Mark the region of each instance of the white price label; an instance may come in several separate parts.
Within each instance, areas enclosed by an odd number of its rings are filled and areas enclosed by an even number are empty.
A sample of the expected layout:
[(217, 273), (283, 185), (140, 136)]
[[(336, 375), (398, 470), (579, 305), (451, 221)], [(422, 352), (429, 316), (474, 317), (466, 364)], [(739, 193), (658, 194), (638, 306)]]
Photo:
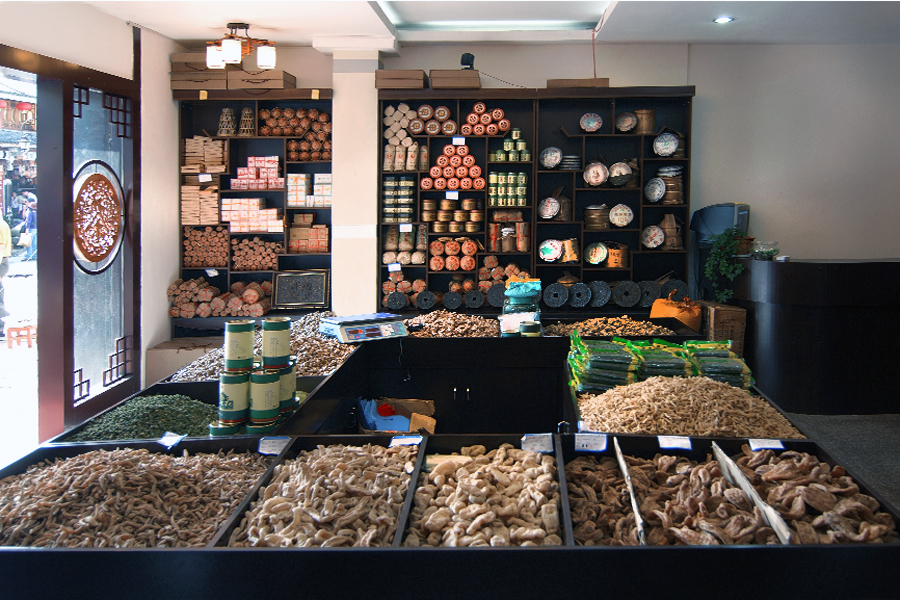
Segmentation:
[(447, 191), (446, 194), (446, 199), (451, 200), (458, 200), (459, 198), (459, 192), (457, 191)]
[(215, 269), (206, 269), (205, 271), (206, 275), (210, 277), (214, 277), (218, 276), (219, 272)]
[(410, 223), (403, 223), (399, 224), (399, 232), (403, 233), (405, 232), (409, 232), (409, 233), (413, 232), (413, 225)]
[(410, 435), (406, 436), (394, 436), (389, 444), (389, 447), (401, 446), (406, 445), (418, 445), (422, 442), (423, 438), (421, 435)]
[(595, 433), (576, 433), (574, 437), (574, 445), (576, 451), (595, 452), (604, 452), (607, 448), (607, 435)]
[(271, 455), (279, 455), (285, 447), (289, 444), (290, 438), (286, 436), (273, 436), (271, 437), (264, 437), (260, 439), (258, 449), (258, 454)]
[(659, 445), (661, 449), (679, 449), (692, 450), (691, 438), (683, 436), (658, 436)]
[(783, 444), (780, 440), (774, 439), (749, 439), (748, 442), (752, 451), (763, 450), (761, 449), (783, 450), (784, 448)]
[(452, 144), (458, 146), (466, 145), (465, 144), (465, 137), (461, 136), (454, 136), (452, 139)]
[(186, 435), (183, 435), (166, 431), (162, 437), (158, 441), (158, 443), (169, 449), (173, 447), (186, 437)]
[(389, 272), (397, 272), (401, 271), (401, 264), (399, 263), (391, 263), (387, 265), (387, 267)]
[(547, 433), (545, 434), (527, 434), (522, 437), (520, 449), (538, 453), (549, 453), (553, 451), (553, 443), (552, 434)]
[(198, 176), (198, 181), (201, 183), (207, 183), (212, 181), (212, 175), (208, 173), (200, 173)]

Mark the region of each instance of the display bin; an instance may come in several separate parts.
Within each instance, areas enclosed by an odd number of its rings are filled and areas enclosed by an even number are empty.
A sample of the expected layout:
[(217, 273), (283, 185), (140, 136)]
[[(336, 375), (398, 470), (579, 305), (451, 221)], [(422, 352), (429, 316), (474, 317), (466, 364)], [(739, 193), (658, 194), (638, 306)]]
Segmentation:
[[(298, 436), (293, 438), (278, 457), (278, 464), (282, 464), (299, 456), (301, 452), (314, 450), (319, 446), (343, 445), (350, 446), (378, 445), (388, 447), (394, 437), (389, 435), (335, 435), (326, 437), (318, 436)], [(274, 467), (267, 472), (253, 492), (247, 496), (218, 531), (210, 546), (229, 549), (229, 551), (241, 551), (241, 548), (231, 548), (227, 545), (235, 529), (239, 527), (252, 503), (257, 500), (274, 475)], [(401, 532), (412, 503), (413, 494), (407, 491), (397, 523), (397, 532)], [(416, 456), (416, 465), (410, 480), (410, 489), (414, 490), (413, 484), (423, 462), (423, 454), (421, 444)], [(293, 551), (334, 551), (338, 548), (294, 548)], [(400, 547), (400, 536), (395, 534), (391, 547)], [(260, 550), (258, 547), (249, 550)]]
[[(729, 438), (689, 437), (691, 449), (675, 448), (663, 448), (660, 436), (616, 434), (599, 434), (607, 438), (606, 450), (593, 455), (615, 457), (613, 439), (617, 440), (623, 455), (647, 459), (651, 459), (658, 454), (682, 456), (695, 461), (713, 460), (712, 443), (717, 444), (725, 454), (733, 458), (741, 456), (742, 446), (749, 443), (746, 438)], [(805, 452), (832, 466), (841, 464), (826, 450), (813, 441), (805, 440), (765, 440), (770, 444), (782, 445), (784, 450), (775, 450), (776, 455), (784, 451)], [(578, 438), (578, 434), (564, 434), (559, 436), (562, 457), (565, 465), (579, 456), (591, 454), (579, 449), (583, 444)], [(900, 512), (857, 476), (848, 471), (860, 489), (861, 493), (871, 496), (881, 504), (881, 509), (892, 516), (896, 525), (900, 523)], [(806, 545), (812, 549), (819, 545)], [(900, 547), (900, 543), (890, 545)], [(569, 505), (565, 507), (568, 514)]]
[[(526, 598), (554, 598), (560, 595), (657, 595), (673, 599), (719, 598), (726, 589), (729, 595), (744, 598), (776, 597), (854, 599), (896, 597), (895, 565), (900, 561), (900, 544), (670, 547), (593, 547), (479, 548), (276, 549), (207, 547), (203, 548), (125, 549), (0, 548), (0, 574), (4, 598), (21, 599), (60, 597), (79, 599), (117, 598), (150, 599), (165, 597), (237, 599), (295, 595), (333, 597), (372, 595), (374, 574), (398, 573), (406, 576), (378, 584), (383, 593), (401, 600), (419, 600), (426, 589), (430, 599), (521, 597)], [(40, 460), (77, 454), (86, 448), (56, 446), (39, 449), (0, 472), (0, 477), (18, 473)], [(424, 452), (492, 441), (521, 439), (517, 436), (431, 436)], [(184, 441), (171, 451), (257, 447), (258, 438)], [(379, 439), (368, 436), (312, 436), (296, 439), (276, 461), (302, 446)], [(617, 436), (625, 453), (656, 453), (656, 436)], [(573, 454), (574, 436), (556, 436), (557, 454), (566, 462)], [(785, 449), (813, 447), (818, 458), (829, 460), (827, 452), (811, 442), (784, 441)], [(729, 455), (738, 453), (741, 441), (717, 442)], [(854, 476), (862, 491), (882, 501), (867, 484)], [(249, 495), (271, 478), (274, 463)], [(702, 451), (703, 439), (694, 437), (692, 451)], [(122, 444), (100, 444), (108, 448)]]
[[(136, 398), (154, 395), (183, 395), (210, 405), (218, 405), (218, 381), (203, 381), (201, 382), (181, 382), (173, 383), (159, 382), (139, 392), (128, 397), (80, 424), (46, 441), (43, 445), (68, 444), (89, 444), (98, 442), (72, 442), (68, 440), (70, 436), (82, 430), (88, 423)], [(316, 424), (325, 420), (331, 413), (333, 406), (316, 403), (314, 398), (316, 391), (328, 377), (327, 376), (297, 377), (297, 391), (305, 391), (309, 394), (294, 413), (296, 427), (308, 433), (315, 433), (317, 429)], [(207, 439), (205, 436), (187, 439)], [(119, 443), (132, 441), (130, 440), (118, 440)]]
[[(675, 332), (675, 335), (642, 335), (592, 336), (582, 335), (588, 339), (610, 339), (614, 337), (623, 337), (629, 339), (661, 339), (676, 343), (681, 343), (687, 340), (696, 339), (704, 339), (701, 334), (693, 330), (677, 319), (670, 317), (649, 318), (645, 313), (641, 315), (628, 315), (631, 319), (646, 321), (658, 326), (665, 327)], [(580, 317), (574, 316), (557, 318), (556, 315), (550, 316), (544, 315), (541, 320), (544, 327), (551, 324), (567, 324), (579, 322), (593, 317)], [(610, 315), (606, 318), (615, 318)], [(623, 314), (628, 314), (623, 310)]]

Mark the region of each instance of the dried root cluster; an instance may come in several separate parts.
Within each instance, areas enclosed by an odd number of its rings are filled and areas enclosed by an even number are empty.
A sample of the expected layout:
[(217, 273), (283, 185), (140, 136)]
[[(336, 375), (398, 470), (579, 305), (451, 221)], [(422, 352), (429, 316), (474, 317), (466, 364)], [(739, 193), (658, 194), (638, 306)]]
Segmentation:
[(229, 546), (310, 547), (377, 547), (390, 546), (398, 524), (398, 519), (414, 466), (417, 446), (402, 446), (387, 448), (375, 445), (355, 446), (334, 445), (326, 447), (321, 445), (315, 450), (302, 453), (296, 458), (276, 467), (272, 480), (263, 490), (231, 537)]
[(628, 490), (615, 458), (603, 457), (598, 460), (594, 455), (577, 457), (565, 465), (565, 473), (575, 544), (587, 546), (604, 545), (639, 545), (634, 514), (631, 507)]
[[(298, 376), (317, 376), (328, 375), (340, 366), (353, 350), (353, 346), (340, 343), (319, 332), (319, 323), (322, 317), (335, 316), (331, 311), (306, 314), (291, 323), (291, 354), (297, 356)], [(172, 374), (170, 381), (182, 382), (217, 380), (224, 369), (224, 348), (216, 348)], [(258, 356), (261, 352), (261, 333), (257, 330), (255, 338), (255, 352)]]
[(484, 446), (463, 447), (459, 456), (441, 463), (428, 474), (423, 472), (415, 493), (415, 501), (403, 546), (561, 546), (559, 488), (554, 457), (517, 449), (509, 444), (504, 444), (487, 453)]
[(0, 546), (82, 547), (194, 547), (206, 545), (267, 467), (267, 457), (253, 453), (203, 454), (176, 456), (152, 453), (144, 449), (118, 449), (113, 451), (95, 450), (74, 457), (32, 466), (24, 473), (0, 480)]
[(409, 332), (411, 337), (499, 337), (499, 320), (470, 315), (464, 315), (445, 310), (438, 310), (404, 321), (407, 326), (416, 325), (422, 325), (424, 329)]
[(811, 544), (899, 542), (894, 520), (889, 513), (880, 510), (880, 504), (876, 499), (860, 492), (860, 488), (841, 466), (832, 466), (805, 452), (787, 451), (777, 454), (771, 450), (752, 451), (744, 444), (742, 456), (735, 457), (737, 464), (766, 502), (775, 508), (793, 530), (792, 543)]
[(744, 390), (704, 377), (681, 378), (655, 376), (642, 382), (617, 387), (598, 395), (585, 394), (578, 397), (578, 406), (586, 428), (595, 431), (607, 432), (697, 436), (791, 439), (804, 437), (791, 423), (763, 398), (753, 396)]
[(620, 318), (602, 317), (589, 319), (573, 323), (560, 323), (545, 325), (544, 330), (544, 336), (567, 336), (577, 329), (582, 336), (593, 337), (669, 335), (675, 335), (675, 332), (668, 328), (656, 325), (648, 321), (636, 320), (624, 315)]

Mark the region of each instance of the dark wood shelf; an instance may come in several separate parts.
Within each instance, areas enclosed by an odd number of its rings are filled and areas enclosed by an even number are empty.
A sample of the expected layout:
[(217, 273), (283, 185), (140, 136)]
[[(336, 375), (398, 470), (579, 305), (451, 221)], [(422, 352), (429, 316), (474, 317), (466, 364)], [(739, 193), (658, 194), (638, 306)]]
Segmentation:
[[(180, 101), (202, 102), (209, 101), (234, 100), (256, 101), (279, 100), (291, 100), (308, 101), (331, 100), (333, 96), (332, 88), (293, 88), (289, 89), (264, 89), (242, 90), (173, 90), (173, 100)], [(207, 97), (201, 100), (201, 91), (205, 92)], [(314, 98), (315, 94), (319, 97)]]

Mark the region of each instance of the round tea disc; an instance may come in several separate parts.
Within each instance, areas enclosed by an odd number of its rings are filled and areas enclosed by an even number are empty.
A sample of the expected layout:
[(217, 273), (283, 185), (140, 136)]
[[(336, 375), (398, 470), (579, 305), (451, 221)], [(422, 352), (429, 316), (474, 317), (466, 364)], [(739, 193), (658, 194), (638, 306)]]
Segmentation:
[(426, 290), (418, 293), (416, 300), (417, 307), (423, 310), (427, 310), (433, 308), (435, 304), (436, 300), (434, 293)]
[(638, 304), (642, 307), (651, 307), (656, 299), (659, 299), (661, 287), (657, 282), (649, 280), (647, 281), (642, 281), (637, 283), (641, 290), (641, 298)]
[(399, 310), (404, 308), (408, 305), (409, 301), (409, 297), (405, 294), (401, 292), (394, 292), (389, 295), (388, 300), (388, 307), (392, 310)]
[(460, 307), (463, 300), (462, 295), (457, 292), (449, 292), (444, 295), (443, 299), (443, 303), (444, 307), (450, 310), (454, 310)]
[(618, 305), (622, 307), (631, 307), (637, 304), (641, 297), (641, 289), (637, 284), (631, 281), (624, 281), (619, 283), (612, 289), (612, 300)]
[(588, 286), (592, 293), (592, 298), (590, 303), (591, 307), (597, 308), (606, 305), (611, 296), (611, 289), (607, 282), (601, 281), (593, 281), (588, 284)]
[(505, 292), (506, 286), (502, 283), (491, 286), (488, 290), (487, 295), (487, 301), (490, 306), (497, 308), (501, 308), (503, 305), (505, 297)]
[(683, 301), (688, 291), (688, 286), (684, 281), (677, 279), (670, 279), (661, 286), (660, 295), (661, 298), (668, 298), (670, 293), (675, 289), (675, 293), (672, 299), (676, 301)]
[(582, 282), (572, 284), (569, 288), (569, 305), (577, 308), (581, 308), (587, 305), (591, 298), (592, 294), (590, 288)]
[(478, 290), (471, 290), (466, 293), (464, 299), (466, 307), (473, 309), (480, 308), (484, 303), (485, 298), (483, 293)]
[(544, 303), (551, 307), (556, 308), (563, 306), (567, 301), (569, 296), (568, 289), (565, 285), (558, 283), (553, 283), (546, 287), (543, 293), (543, 297)]

